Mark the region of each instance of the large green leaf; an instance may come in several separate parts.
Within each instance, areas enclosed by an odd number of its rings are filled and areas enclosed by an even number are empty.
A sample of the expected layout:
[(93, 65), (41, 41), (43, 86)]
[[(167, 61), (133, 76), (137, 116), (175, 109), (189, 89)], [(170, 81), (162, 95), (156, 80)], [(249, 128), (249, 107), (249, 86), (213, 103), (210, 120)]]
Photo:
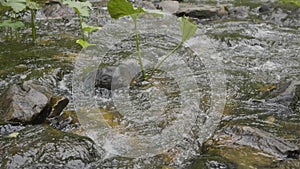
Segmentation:
[(193, 24), (195, 23), (190, 22), (188, 17), (181, 17), (180, 20), (180, 26), (182, 34), (182, 41), (181, 41), (182, 43), (191, 38), (195, 33), (197, 29), (197, 25)]
[(109, 13), (112, 18), (117, 19), (124, 16), (127, 16), (135, 14), (144, 13), (145, 11), (140, 7), (139, 7), (136, 9), (134, 9), (132, 3), (129, 2), (125, 0), (110, 0), (108, 3), (108, 9)]
[(87, 24), (83, 22), (82, 24), (82, 28), (83, 30), (88, 32), (89, 34), (94, 31), (100, 30), (102, 28), (100, 27), (93, 26), (87, 25)]
[(27, 0), (26, 2), (26, 6), (30, 9), (35, 9), (35, 10), (40, 8), (40, 6), (35, 2), (31, 0)]
[(286, 3), (294, 4), (295, 5), (299, 7), (300, 7), (300, 1), (298, 0), (281, 0), (281, 2)]
[(92, 4), (89, 1), (83, 2), (72, 0), (64, 0), (63, 3), (64, 4), (70, 7), (74, 8), (75, 12), (81, 16), (83, 16), (88, 17), (90, 13), (90, 9), (92, 8)]
[(0, 22), (0, 27), (6, 27), (17, 28), (21, 28), (25, 26), (23, 22), (19, 21), (14, 22), (10, 20), (4, 20), (1, 24)]
[(80, 39), (79, 39), (75, 41), (77, 42), (76, 43), (80, 45), (81, 45), (82, 48), (85, 49), (90, 46), (96, 46), (96, 44), (91, 44), (84, 40)]
[(12, 8), (14, 11), (15, 12), (17, 13), (25, 9), (26, 7), (26, 0), (8, 0), (4, 1), (1, 1), (1, 3), (3, 6), (7, 6)]

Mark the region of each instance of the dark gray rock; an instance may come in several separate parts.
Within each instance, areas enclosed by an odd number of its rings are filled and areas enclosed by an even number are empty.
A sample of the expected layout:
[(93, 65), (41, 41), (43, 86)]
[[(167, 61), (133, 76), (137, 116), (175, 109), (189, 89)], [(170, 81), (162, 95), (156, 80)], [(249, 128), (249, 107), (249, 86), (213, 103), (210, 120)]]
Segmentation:
[(88, 138), (81, 136), (56, 130), (51, 127), (45, 125), (43, 126), (38, 125), (36, 126), (28, 126), (24, 129), (16, 136), (12, 137), (9, 135), (0, 137), (0, 154), (1, 158), (0, 163), (0, 168), (12, 169), (19, 168), (54, 168), (58, 169), (73, 168), (89, 168), (90, 164), (100, 158), (101, 156), (95, 147), (94, 143)]
[(177, 16), (187, 16), (195, 18), (204, 19), (212, 19), (220, 17), (227, 16), (228, 14), (227, 7), (225, 6), (221, 6), (203, 5), (193, 5), (185, 3), (180, 3), (180, 7), (178, 11), (176, 13)]
[(244, 19), (248, 17), (249, 15), (250, 8), (245, 6), (240, 6), (238, 7), (230, 7), (228, 8), (229, 12), (229, 16), (233, 18)]
[(47, 88), (34, 84), (30, 82), (24, 82), (24, 85), (12, 85), (2, 97), (0, 100), (0, 104), (2, 107), (2, 111), (3, 111), (0, 115), (4, 120), (6, 122), (14, 122), (29, 123), (34, 120), (39, 121), (46, 118), (51, 112), (51, 108), (48, 104), (51, 98), (51, 94)]
[(53, 117), (59, 115), (69, 102), (67, 98), (61, 97), (52, 97), (52, 95), (48, 88), (38, 85), (32, 83), (32, 81), (28, 81), (21, 85), (15, 85), (17, 84), (12, 85), (0, 99), (1, 111), (0, 116), (2, 120), (3, 118), (4, 123), (17, 123), (30, 124), (28, 123), (35, 124), (42, 123), (49, 115)]
[(269, 154), (274, 156), (275, 157), (280, 159), (291, 158), (298, 158), (299, 156), (299, 147), (283, 140), (279, 138), (278, 138), (271, 134), (261, 130), (257, 128), (255, 128), (248, 126), (239, 126), (235, 125), (231, 126), (231, 125), (222, 129), (222, 131), (218, 133), (214, 136), (214, 140), (218, 140), (218, 142), (224, 146), (233, 147), (238, 146), (236, 145), (244, 146), (248, 146), (250, 147)]

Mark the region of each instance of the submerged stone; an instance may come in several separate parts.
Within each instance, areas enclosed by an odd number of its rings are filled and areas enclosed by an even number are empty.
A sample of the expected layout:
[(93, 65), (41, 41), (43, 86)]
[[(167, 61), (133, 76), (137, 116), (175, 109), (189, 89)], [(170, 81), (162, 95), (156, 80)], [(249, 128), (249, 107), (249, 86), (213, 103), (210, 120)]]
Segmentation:
[(249, 147), (258, 151), (265, 152), (266, 156), (270, 156), (278, 159), (293, 158), (297, 158), (299, 155), (299, 147), (291, 143), (285, 141), (257, 128), (252, 127), (248, 126), (240, 126), (235, 125), (231, 126), (224, 127), (222, 131), (216, 134), (213, 138), (213, 140), (217, 141), (218, 147), (231, 147), (233, 148), (239, 146), (244, 146)]
[(13, 137), (6, 136), (0, 137), (0, 155), (2, 158), (0, 162), (0, 168), (89, 168), (90, 164), (101, 157), (100, 153), (96, 149), (93, 142), (88, 138), (77, 135), (56, 130), (51, 127), (45, 125), (43, 126), (38, 125), (36, 126), (28, 126), (21, 131), (19, 131), (17, 136)]

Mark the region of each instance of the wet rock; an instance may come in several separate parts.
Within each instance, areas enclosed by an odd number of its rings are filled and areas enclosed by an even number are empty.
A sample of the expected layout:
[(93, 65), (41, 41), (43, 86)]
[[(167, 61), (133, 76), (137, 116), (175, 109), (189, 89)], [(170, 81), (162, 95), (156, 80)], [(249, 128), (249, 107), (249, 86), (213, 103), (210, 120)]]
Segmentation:
[(216, 134), (213, 139), (217, 141), (218, 146), (231, 147), (243, 146), (250, 147), (265, 153), (269, 154), (278, 159), (293, 158), (299, 158), (299, 149), (297, 146), (275, 137), (269, 133), (263, 131), (256, 128), (251, 127), (247, 126), (238, 126), (234, 125), (232, 126), (228, 126), (223, 129), (221, 133)]
[(228, 14), (227, 7), (223, 6), (219, 6), (203, 5), (197, 5), (197, 6), (185, 3), (180, 3), (180, 7), (178, 11), (176, 13), (177, 16), (187, 16), (195, 18), (204, 19), (212, 19), (218, 17), (227, 16)]
[(270, 94), (275, 95), (275, 97), (267, 100), (267, 102), (273, 102), (281, 104), (285, 106), (293, 107), (291, 108), (293, 109), (297, 109), (297, 105), (299, 104), (300, 100), (300, 81), (293, 81), (280, 85), (277, 90), (275, 90)]
[(11, 133), (20, 131), (25, 128), (24, 126), (20, 125), (4, 124), (5, 125), (0, 125), (0, 136), (7, 135)]
[(47, 88), (37, 85), (33, 84), (30, 82), (25, 82), (22, 86), (16, 85), (12, 85), (8, 90), (2, 97), (0, 100), (0, 104), (2, 107), (2, 111), (1, 115), (5, 122), (14, 122), (29, 123), (35, 120), (39, 122), (50, 114), (52, 108), (48, 104), (51, 97), (51, 94)]
[(164, 11), (171, 13), (175, 13), (177, 12), (179, 8), (179, 4), (178, 1), (164, 1), (160, 2), (158, 6)]
[(244, 19), (248, 17), (250, 8), (245, 6), (241, 6), (237, 7), (230, 7), (228, 8), (229, 12), (229, 16), (233, 18)]
[(72, 8), (69, 8), (61, 3), (60, 1), (52, 0), (53, 1), (49, 1), (46, 3), (41, 11), (44, 16), (48, 19), (62, 19), (72, 17), (72, 16), (76, 16), (75, 13)]
[(281, 162), (277, 165), (276, 164), (277, 169), (295, 169), (300, 167), (300, 159), (294, 159), (292, 160), (288, 160)]
[(94, 143), (88, 138), (73, 134), (69, 133), (62, 132), (54, 129), (48, 126), (42, 126), (39, 125), (35, 126), (28, 126), (23, 130), (19, 132), (19, 134), (14, 137), (5, 136), (0, 138), (0, 156), (2, 157), (0, 163), (0, 168), (54, 168), (58, 169), (67, 168), (89, 168), (89, 165), (101, 157), (100, 153), (96, 149)]
[(51, 97), (49, 105), (51, 108), (52, 109), (48, 117), (54, 117), (60, 115), (60, 114), (63, 110), (68, 104), (69, 103), (69, 99), (66, 98), (62, 96), (58, 96), (56, 97)]
[(68, 99), (63, 97), (52, 97), (52, 95), (48, 88), (32, 83), (32, 81), (28, 81), (21, 85), (12, 85), (7, 91), (0, 99), (0, 104), (2, 107), (2, 111), (0, 115), (5, 123), (18, 123), (28, 124), (30, 123), (35, 124), (42, 123), (49, 116), (55, 116), (59, 114), (65, 108), (68, 103)]
[(193, 161), (193, 163), (187, 168), (192, 169), (207, 169), (205, 168), (214, 169), (225, 169), (229, 168), (231, 169), (238, 168), (235, 165), (224, 158), (223, 158), (219, 156), (202, 156), (197, 159)]
[(156, 9), (156, 7), (152, 2), (146, 1), (141, 1), (141, 3), (140, 1), (138, 5), (144, 7), (142, 8), (154, 10)]
[(263, 14), (271, 12), (272, 9), (270, 5), (266, 4), (262, 5), (260, 8), (259, 6), (258, 12), (263, 13)]
[(75, 111), (69, 110), (65, 110), (58, 116), (56, 116), (52, 118), (47, 118), (47, 122), (53, 127), (57, 129), (65, 131), (69, 131), (74, 129), (78, 127), (79, 125), (79, 121)]

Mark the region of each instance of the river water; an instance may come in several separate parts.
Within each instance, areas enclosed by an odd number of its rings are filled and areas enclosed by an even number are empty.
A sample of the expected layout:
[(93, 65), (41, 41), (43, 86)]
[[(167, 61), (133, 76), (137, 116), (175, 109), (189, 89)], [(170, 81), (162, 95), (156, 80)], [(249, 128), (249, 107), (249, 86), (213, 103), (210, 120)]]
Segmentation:
[[(35, 46), (25, 43), (11, 43), (1, 40), (0, 64), (0, 88), (1, 94), (9, 85), (32, 79), (51, 88), (55, 93), (74, 98), (68, 109), (75, 109), (85, 135), (89, 137), (95, 142), (102, 157), (89, 164), (90, 167), (113, 168), (161, 168), (165, 167), (182, 168), (282, 168), (288, 166), (297, 166), (299, 157), (296, 150), (299, 145), (300, 97), (299, 91), (300, 79), (300, 44), (299, 13), (293, 13), (270, 6), (273, 11), (267, 14), (258, 15), (258, 10), (261, 5), (258, 1), (250, 1), (258, 7), (252, 7), (248, 12), (254, 14), (243, 19), (231, 18), (197, 21), (199, 29), (195, 37), (186, 43), (169, 59), (159, 72), (155, 73), (153, 79), (140, 84), (135, 88), (131, 85), (140, 72), (135, 47), (135, 42), (131, 20), (124, 19), (106, 24), (102, 30), (92, 35), (91, 42), (98, 45), (83, 52), (73, 43), (75, 39), (67, 33), (60, 34), (58, 38), (42, 40)], [(146, 18), (139, 20), (141, 50), (145, 67), (151, 68), (173, 47), (180, 41), (180, 32), (177, 18), (169, 16), (161, 19)], [(103, 74), (110, 79), (109, 87), (103, 85)], [(220, 1), (220, 4), (235, 4), (238, 2)], [(210, 1), (206, 4), (216, 3)]]

